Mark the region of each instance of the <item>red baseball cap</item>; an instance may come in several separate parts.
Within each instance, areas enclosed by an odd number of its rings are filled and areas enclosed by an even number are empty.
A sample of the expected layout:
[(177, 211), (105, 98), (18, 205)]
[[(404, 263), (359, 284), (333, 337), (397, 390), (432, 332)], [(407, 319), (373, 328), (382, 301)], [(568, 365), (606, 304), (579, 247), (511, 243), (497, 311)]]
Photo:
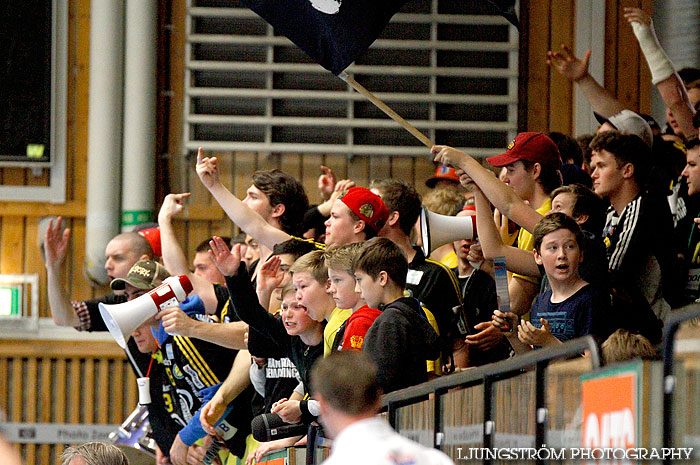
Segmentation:
[(137, 231), (137, 233), (145, 238), (150, 244), (153, 252), (155, 256), (160, 257), (162, 256), (161, 242), (160, 237), (160, 231), (158, 227), (153, 227), (149, 228), (143, 229)]
[(389, 212), (386, 206), (380, 197), (372, 192), (368, 189), (361, 187), (351, 187), (343, 196), (339, 198), (347, 207), (361, 219), (376, 233), (381, 230), (389, 216)]
[(562, 164), (561, 157), (557, 145), (546, 134), (535, 132), (526, 132), (518, 134), (515, 138), (508, 146), (505, 153), (495, 156), (487, 158), (487, 162), (493, 166), (498, 167), (509, 165), (517, 161), (528, 161), (559, 170)]
[(444, 180), (453, 182), (459, 185), (459, 176), (456, 175), (456, 171), (453, 167), (447, 166), (441, 164), (437, 166), (435, 174), (433, 176), (426, 180), (425, 184), (430, 188), (434, 188), (438, 181)]

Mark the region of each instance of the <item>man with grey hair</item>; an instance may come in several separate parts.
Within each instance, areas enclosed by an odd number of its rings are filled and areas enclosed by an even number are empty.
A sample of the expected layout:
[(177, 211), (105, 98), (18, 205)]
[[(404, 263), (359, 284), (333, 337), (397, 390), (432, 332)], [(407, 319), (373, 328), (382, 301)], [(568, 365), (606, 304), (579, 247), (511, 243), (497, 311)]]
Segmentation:
[(98, 442), (90, 442), (76, 446), (68, 447), (61, 455), (60, 459), (62, 460), (61, 465), (129, 465), (128, 459), (122, 451), (114, 445)]

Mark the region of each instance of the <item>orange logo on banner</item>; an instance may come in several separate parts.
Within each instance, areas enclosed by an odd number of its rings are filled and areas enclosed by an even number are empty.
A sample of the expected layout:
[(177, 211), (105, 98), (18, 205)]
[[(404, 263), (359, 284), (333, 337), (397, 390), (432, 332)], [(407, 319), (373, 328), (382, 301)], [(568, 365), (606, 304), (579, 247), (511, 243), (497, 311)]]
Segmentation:
[(637, 403), (637, 372), (628, 372), (608, 377), (587, 379), (582, 382), (583, 434), (583, 448), (622, 448), (626, 449), (636, 447)]

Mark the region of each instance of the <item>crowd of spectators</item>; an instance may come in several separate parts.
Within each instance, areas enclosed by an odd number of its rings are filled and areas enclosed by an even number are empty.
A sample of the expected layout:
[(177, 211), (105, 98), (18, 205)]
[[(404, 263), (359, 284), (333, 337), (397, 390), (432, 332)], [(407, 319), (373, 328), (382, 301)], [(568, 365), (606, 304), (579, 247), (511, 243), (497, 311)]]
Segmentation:
[[(320, 204), (312, 206), (300, 181), (280, 170), (257, 171), (243, 201), (232, 194), (220, 180), (218, 160), (199, 151), (195, 168), (202, 184), (246, 237), (231, 241), (221, 237), (202, 238), (190, 268), (172, 224), (190, 194), (168, 194), (159, 213), (157, 247), (144, 234), (128, 233), (114, 237), (105, 250), (113, 294), (93, 301), (70, 302), (59, 278), (70, 235), (58, 219), (49, 225), (44, 243), (50, 305), (56, 324), (89, 331), (106, 331), (97, 303), (117, 304), (140, 297), (171, 275), (188, 275), (195, 290), (184, 303), (162, 311), (135, 330), (126, 350), (138, 376), (151, 378), (149, 415), (156, 442), (158, 464), (182, 465), (202, 460), (214, 446), (249, 464), (276, 449), (305, 442), (303, 435), (257, 443), (251, 436), (250, 418), (269, 414), (288, 424), (322, 422), (332, 435), (343, 433), (336, 420), (365, 421), (376, 413), (377, 393), (392, 391), (589, 334), (601, 341), (609, 363), (631, 356), (652, 356), (668, 313), (700, 297), (700, 235), (693, 220), (700, 211), (700, 154), (697, 111), (700, 104), (700, 69), (675, 70), (656, 40), (650, 18), (640, 9), (626, 8), (624, 12), (652, 72), (652, 81), (668, 106), (665, 124), (627, 109), (588, 74), (589, 52), (579, 59), (566, 47), (548, 54), (547, 63), (582, 90), (602, 124), (596, 133), (575, 139), (563, 133), (520, 132), (501, 155), (486, 159), (490, 168), (465, 152), (445, 145), (432, 148), (437, 173), (427, 182), (430, 193), (422, 199), (415, 187), (399, 179), (378, 179), (362, 188), (349, 179), (340, 180), (325, 166), (319, 179)], [(428, 257), (421, 247), (420, 218), (423, 207), (445, 216), (472, 217), (478, 234), (453, 235), (454, 242), (438, 244)], [(373, 380), (357, 387), (375, 393), (356, 410), (342, 402), (355, 375)], [(492, 260), (505, 256), (509, 310), (498, 306), (499, 289)], [(346, 358), (314, 368), (314, 363), (339, 351), (363, 351), (364, 359)]]

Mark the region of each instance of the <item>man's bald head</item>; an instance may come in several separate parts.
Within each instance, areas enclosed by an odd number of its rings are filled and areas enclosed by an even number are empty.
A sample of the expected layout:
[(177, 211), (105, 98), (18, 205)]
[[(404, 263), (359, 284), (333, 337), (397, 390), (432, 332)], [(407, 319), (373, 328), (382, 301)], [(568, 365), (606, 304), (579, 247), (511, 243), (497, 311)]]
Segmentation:
[(130, 269), (137, 261), (151, 259), (153, 258), (153, 251), (147, 239), (135, 232), (127, 232), (115, 236), (107, 245), (105, 251), (105, 268), (109, 276), (110, 280), (117, 278), (124, 278)]
[(150, 260), (153, 256), (153, 251), (151, 246), (149, 242), (146, 238), (139, 234), (135, 232), (125, 232), (127, 233), (122, 233), (116, 236), (113, 240), (117, 239), (125, 241), (128, 247), (135, 253), (139, 255), (148, 255)]

